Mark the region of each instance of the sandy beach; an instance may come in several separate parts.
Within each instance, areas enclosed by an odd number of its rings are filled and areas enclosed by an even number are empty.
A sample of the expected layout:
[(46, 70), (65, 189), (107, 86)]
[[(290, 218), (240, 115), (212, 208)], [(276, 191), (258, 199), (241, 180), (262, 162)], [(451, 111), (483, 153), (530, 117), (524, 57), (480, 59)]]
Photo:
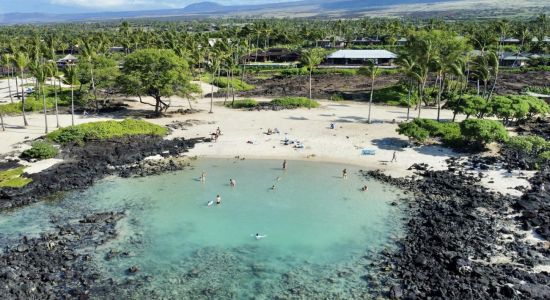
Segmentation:
[[(186, 115), (174, 114), (170, 117), (148, 120), (159, 125), (180, 124), (165, 138), (183, 137), (187, 138), (208, 137), (219, 127), (222, 133), (217, 142), (197, 144), (189, 153), (190, 156), (218, 158), (273, 159), (322, 161), (356, 165), (369, 170), (379, 169), (394, 177), (402, 177), (413, 175), (413, 170), (406, 170), (414, 163), (425, 163), (435, 170), (446, 169), (445, 160), (451, 157), (460, 157), (461, 155), (449, 149), (435, 145), (416, 147), (405, 147), (408, 143), (407, 138), (396, 133), (397, 123), (406, 121), (406, 108), (398, 107), (372, 105), (372, 124), (366, 124), (369, 103), (355, 102), (320, 101), (321, 107), (314, 109), (301, 109), (277, 111), (250, 111), (230, 109), (222, 106), (224, 98), (214, 98), (213, 114), (208, 113), (210, 106), (210, 99), (198, 95), (191, 105), (200, 112)], [(21, 115), (5, 117), (6, 131), (1, 133), (0, 155), (5, 155), (12, 152), (18, 153), (29, 147), (27, 142), (44, 135), (44, 119), (41, 113), (29, 113), (27, 117), (30, 125), (24, 129)], [(493, 190), (516, 195), (522, 194), (513, 188), (517, 186), (528, 186), (527, 178), (532, 172), (509, 174), (499, 171), (483, 171), (486, 175), (483, 184)], [(75, 115), (75, 124), (112, 119), (123, 119), (126, 115), (115, 115), (90, 116)], [(189, 108), (188, 100), (172, 96), (170, 111)], [(152, 110), (151, 106), (137, 102), (135, 98), (133, 102), (128, 102), (130, 111)], [(422, 117), (436, 119), (437, 110), (423, 108)], [(71, 125), (71, 116), (66, 113), (59, 116), (61, 126)], [(286, 139), (299, 142), (305, 147), (301, 149), (282, 143)], [(50, 130), (55, 129), (55, 117), (52, 111), (48, 118)], [(452, 111), (442, 110), (442, 119), (452, 119)], [(201, 82), (202, 91), (210, 92), (211, 86)], [(375, 155), (362, 155), (363, 149), (374, 150)], [(268, 136), (267, 131), (276, 128), (280, 132)], [(42, 162), (38, 169), (43, 169), (49, 165)], [(397, 162), (390, 162), (395, 151)], [(411, 110), (411, 117), (417, 116), (417, 111)], [(143, 97), (144, 101), (153, 103), (153, 100)], [(335, 123), (335, 129), (330, 129), (330, 123)], [(50, 166), (58, 161), (49, 161)], [(270, 101), (266, 98), (257, 101)]]

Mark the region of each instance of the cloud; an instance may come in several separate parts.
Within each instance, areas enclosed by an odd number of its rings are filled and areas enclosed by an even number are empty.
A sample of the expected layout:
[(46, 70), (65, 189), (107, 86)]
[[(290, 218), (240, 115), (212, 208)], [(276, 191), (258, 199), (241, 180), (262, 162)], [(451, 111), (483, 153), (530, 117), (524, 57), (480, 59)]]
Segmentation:
[(154, 4), (156, 1), (136, 0), (51, 0), (50, 2), (53, 4), (65, 5), (70, 6), (77, 6), (93, 8), (107, 8), (128, 6), (129, 7), (135, 7), (141, 5), (147, 5)]

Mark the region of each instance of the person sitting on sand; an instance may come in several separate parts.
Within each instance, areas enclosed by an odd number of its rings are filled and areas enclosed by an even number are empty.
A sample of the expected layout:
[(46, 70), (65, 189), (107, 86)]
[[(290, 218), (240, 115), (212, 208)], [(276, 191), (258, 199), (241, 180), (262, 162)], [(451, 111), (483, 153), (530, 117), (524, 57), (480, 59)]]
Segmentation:
[(216, 203), (217, 205), (221, 204), (221, 199), (220, 195), (217, 195), (216, 199)]
[(280, 134), (280, 130), (279, 132), (278, 128), (274, 128), (273, 133), (278, 134)]
[(257, 240), (259, 240), (266, 237), (266, 235), (261, 235), (258, 233), (256, 233), (255, 238)]
[(254, 142), (250, 140), (248, 140), (247, 143), (250, 144), (254, 144)]
[(274, 132), (270, 129), (272, 128), (268, 128), (267, 133), (267, 135), (272, 135), (273, 133)]
[(218, 136), (222, 135), (221, 132), (220, 128), (218, 127), (217, 126), (216, 133)]
[(230, 179), (230, 186), (232, 187), (236, 187), (236, 180), (234, 179)]
[(347, 170), (348, 169), (344, 169), (342, 172), (342, 176), (345, 180), (347, 177), (347, 173), (348, 175)]
[(335, 129), (335, 124), (333, 123), (330, 124), (330, 129)]

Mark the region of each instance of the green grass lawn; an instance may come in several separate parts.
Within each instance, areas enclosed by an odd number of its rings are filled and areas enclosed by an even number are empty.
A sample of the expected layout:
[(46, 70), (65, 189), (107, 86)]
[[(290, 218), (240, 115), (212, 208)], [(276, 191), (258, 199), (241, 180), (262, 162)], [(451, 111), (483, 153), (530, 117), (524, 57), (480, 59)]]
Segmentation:
[(23, 187), (32, 182), (32, 179), (21, 176), (24, 172), (25, 167), (17, 167), (19, 168), (9, 169), (4, 171), (0, 171), (0, 188), (7, 187), (19, 188)]

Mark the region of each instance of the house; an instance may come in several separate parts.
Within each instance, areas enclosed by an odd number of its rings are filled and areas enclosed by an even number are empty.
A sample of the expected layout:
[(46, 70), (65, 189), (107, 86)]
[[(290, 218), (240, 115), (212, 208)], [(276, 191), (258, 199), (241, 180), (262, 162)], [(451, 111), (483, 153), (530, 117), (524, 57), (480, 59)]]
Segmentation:
[(72, 55), (73, 54), (69, 54), (64, 57), (60, 59), (56, 62), (59, 67), (65, 67), (69, 65), (74, 65), (78, 62), (78, 58)]
[(397, 57), (397, 55), (389, 51), (385, 50), (339, 50), (327, 56), (325, 60), (325, 64), (331, 65), (348, 66), (357, 66), (359, 67), (363, 65), (368, 61), (373, 61), (376, 65), (381, 66), (386, 66), (388, 67), (393, 66), (393, 62)]
[(266, 51), (262, 51), (254, 52), (247, 56), (245, 59), (250, 62), (294, 62), (300, 60), (300, 53), (284, 48), (271, 48)]
[(354, 46), (360, 46), (375, 45), (380, 44), (383, 42), (377, 37), (373, 38), (369, 37), (359, 37), (361, 38), (357, 38), (351, 42)]
[[(546, 36), (544, 37), (543, 38), (542, 43), (550, 43), (550, 37)], [(535, 43), (539, 42), (539, 38), (535, 37), (533, 37), (531, 41)]]
[(520, 53), (516, 53), (504, 52), (506, 53), (501, 54), (500, 61), (500, 65), (506, 67), (522, 67), (527, 65), (530, 59), (528, 55), (525, 55)]
[(110, 47), (109, 50), (110, 53), (118, 53), (125, 52), (125, 48), (120, 46), (113, 46), (115, 47)]
[(318, 47), (327, 48), (345, 48), (347, 45), (347, 41), (344, 39), (340, 37), (335, 37), (333, 38), (326, 38), (321, 40), (317, 40), (316, 42), (316, 46)]
[(407, 44), (408, 40), (407, 38), (401, 37), (403, 38), (399, 38), (396, 42), (396, 45), (403, 46)]
[(519, 44), (520, 42), (520, 40), (516, 38), (501, 38), (500, 41), (501, 44), (504, 45), (508, 45)]

